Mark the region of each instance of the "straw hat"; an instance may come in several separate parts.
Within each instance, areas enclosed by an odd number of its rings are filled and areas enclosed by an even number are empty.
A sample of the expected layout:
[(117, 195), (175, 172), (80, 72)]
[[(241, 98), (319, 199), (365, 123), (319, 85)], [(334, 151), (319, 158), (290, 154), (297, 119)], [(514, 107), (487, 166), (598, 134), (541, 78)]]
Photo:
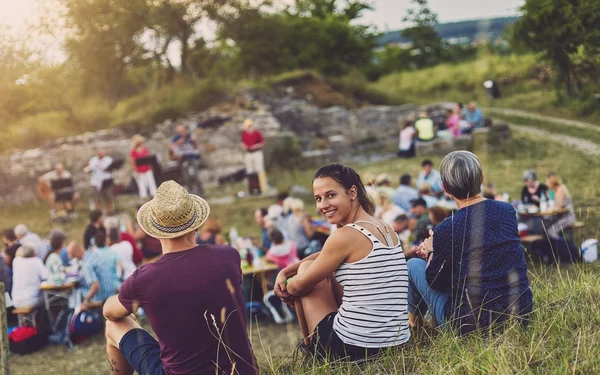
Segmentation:
[(251, 119), (246, 119), (245, 121), (244, 119), (243, 126), (246, 130), (247, 129), (251, 128), (253, 125), (253, 120)]
[(384, 173), (382, 173), (378, 175), (377, 176), (375, 179), (375, 184), (378, 185), (387, 182), (391, 183), (391, 178), (388, 174)]
[(145, 142), (145, 138), (141, 135), (139, 134), (137, 134), (133, 136), (131, 140), (132, 146), (132, 147), (136, 147), (140, 144), (144, 142)]
[(174, 181), (166, 181), (160, 185), (154, 198), (142, 206), (139, 210), (137, 216), (138, 223), (144, 232), (153, 237), (158, 238), (175, 238), (196, 230), (205, 222), (208, 217), (210, 212), (210, 208), (207, 202), (202, 198), (198, 196), (190, 194), (181, 186)]

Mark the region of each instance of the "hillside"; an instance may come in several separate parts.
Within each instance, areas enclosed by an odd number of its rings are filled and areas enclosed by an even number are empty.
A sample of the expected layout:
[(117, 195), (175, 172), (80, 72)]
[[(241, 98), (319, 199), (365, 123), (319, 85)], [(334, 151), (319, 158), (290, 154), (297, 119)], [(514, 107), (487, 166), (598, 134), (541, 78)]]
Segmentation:
[[(502, 31), (506, 26), (515, 22), (519, 17), (503, 17), (501, 18), (483, 19), (444, 23), (440, 23), (434, 27), (442, 39), (449, 41), (456, 40), (460, 42), (464, 41), (469, 42), (480, 39), (497, 40)], [(379, 39), (380, 46), (399, 43), (409, 43), (408, 39), (402, 37), (402, 30), (395, 30), (383, 34)]]

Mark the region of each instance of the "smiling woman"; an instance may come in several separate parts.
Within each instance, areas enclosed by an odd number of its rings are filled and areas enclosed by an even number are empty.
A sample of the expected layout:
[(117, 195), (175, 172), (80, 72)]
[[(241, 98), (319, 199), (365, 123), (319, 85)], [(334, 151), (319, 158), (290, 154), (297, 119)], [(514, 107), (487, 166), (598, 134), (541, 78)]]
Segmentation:
[(368, 199), (364, 186), (357, 173), (351, 168), (338, 164), (332, 164), (317, 171), (313, 180), (313, 189), (317, 208), (331, 224), (335, 224), (339, 227), (327, 240), (322, 251), (282, 270), (276, 280), (275, 293), (287, 304), (295, 307), (306, 346), (321, 358), (343, 358), (357, 360), (377, 354), (383, 349), (402, 345), (410, 339), (407, 310), (408, 273), (401, 243), (391, 227), (372, 216), (374, 209), (373, 203)]

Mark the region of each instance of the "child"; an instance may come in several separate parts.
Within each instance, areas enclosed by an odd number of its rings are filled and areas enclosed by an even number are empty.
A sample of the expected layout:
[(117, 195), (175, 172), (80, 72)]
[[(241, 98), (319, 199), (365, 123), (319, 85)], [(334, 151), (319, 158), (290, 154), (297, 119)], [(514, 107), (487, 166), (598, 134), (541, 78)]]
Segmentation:
[(276, 264), (282, 269), (299, 261), (296, 247), (292, 241), (285, 241), (282, 232), (276, 228), (271, 228), (268, 233), (270, 239), (272, 244), (266, 255), (266, 259)]

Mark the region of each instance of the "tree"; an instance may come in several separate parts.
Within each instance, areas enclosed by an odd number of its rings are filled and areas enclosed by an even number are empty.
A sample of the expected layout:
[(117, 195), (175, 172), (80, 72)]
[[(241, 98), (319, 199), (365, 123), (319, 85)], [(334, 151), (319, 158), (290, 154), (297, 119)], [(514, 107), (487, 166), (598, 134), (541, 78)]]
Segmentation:
[(599, 64), (597, 57), (600, 49), (600, 2), (596, 0), (527, 0), (521, 8), (522, 15), (515, 25), (514, 38), (522, 42), (542, 59), (551, 63), (556, 72), (556, 81), (558, 94), (565, 90), (568, 97), (573, 97), (581, 92), (584, 83), (597, 79)]
[(431, 11), (427, 4), (427, 0), (411, 0), (417, 7), (408, 10), (406, 15), (402, 21), (412, 23), (412, 26), (403, 30), (401, 34), (412, 42), (411, 51), (413, 63), (417, 69), (437, 64), (443, 60), (444, 46), (440, 37), (433, 27), (438, 23), (437, 14)]

